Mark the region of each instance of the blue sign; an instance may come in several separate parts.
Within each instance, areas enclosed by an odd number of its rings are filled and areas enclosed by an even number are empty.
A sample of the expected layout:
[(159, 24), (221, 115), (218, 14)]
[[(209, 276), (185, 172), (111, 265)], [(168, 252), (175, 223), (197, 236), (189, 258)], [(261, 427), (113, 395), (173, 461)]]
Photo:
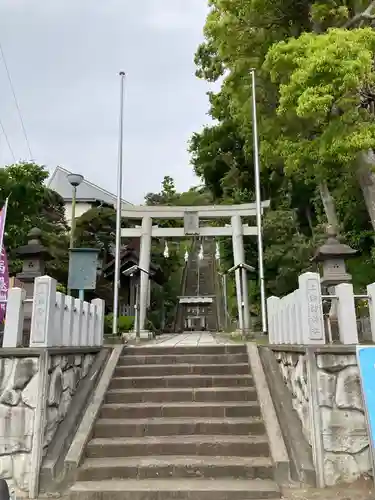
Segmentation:
[(358, 346), (356, 351), (361, 383), (362, 393), (364, 406), (367, 419), (367, 425), (370, 444), (370, 448), (372, 456), (372, 463), (374, 468), (375, 434), (375, 346)]
[(68, 288), (72, 290), (94, 290), (96, 287), (97, 270), (99, 250), (98, 249), (84, 248), (70, 249), (68, 283)]

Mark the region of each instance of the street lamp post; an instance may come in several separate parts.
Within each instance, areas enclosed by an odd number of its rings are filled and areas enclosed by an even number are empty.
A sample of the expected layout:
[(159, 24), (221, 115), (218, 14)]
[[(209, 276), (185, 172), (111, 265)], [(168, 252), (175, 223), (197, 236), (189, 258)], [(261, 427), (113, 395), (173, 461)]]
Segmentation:
[[(71, 218), (70, 241), (70, 248), (73, 249), (75, 242), (75, 234), (76, 222), (75, 218), (76, 206), (77, 191), (77, 187), (83, 182), (84, 178), (81, 174), (72, 174), (67, 175), (67, 178), (72, 187), (72, 197)], [(70, 295), (70, 290), (68, 290), (68, 295)]]

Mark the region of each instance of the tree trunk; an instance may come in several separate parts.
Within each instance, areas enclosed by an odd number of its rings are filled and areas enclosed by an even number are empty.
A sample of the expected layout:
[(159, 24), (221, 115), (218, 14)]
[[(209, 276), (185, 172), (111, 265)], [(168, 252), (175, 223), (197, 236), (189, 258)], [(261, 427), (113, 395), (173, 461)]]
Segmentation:
[(326, 216), (328, 224), (333, 228), (336, 234), (339, 234), (339, 225), (337, 216), (335, 206), (334, 200), (329, 190), (328, 186), (326, 182), (322, 182), (318, 185), (321, 198)]
[(362, 152), (359, 159), (360, 163), (357, 172), (357, 176), (360, 187), (362, 191), (366, 207), (370, 218), (371, 224), (375, 232), (375, 175), (373, 171), (375, 164), (375, 155), (372, 150), (367, 152)]
[(314, 235), (314, 229), (312, 220), (311, 209), (309, 205), (308, 204), (305, 208), (305, 215), (308, 222), (309, 227), (312, 235)]

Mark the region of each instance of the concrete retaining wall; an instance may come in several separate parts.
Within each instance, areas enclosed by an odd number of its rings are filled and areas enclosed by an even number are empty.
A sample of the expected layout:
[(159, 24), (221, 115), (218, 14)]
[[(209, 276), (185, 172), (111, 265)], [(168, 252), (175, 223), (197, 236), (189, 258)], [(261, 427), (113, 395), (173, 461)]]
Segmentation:
[(362, 475), (372, 474), (371, 458), (361, 391), (359, 374), (354, 347), (332, 346), (316, 348), (312, 347), (305, 348), (285, 346), (272, 346), (284, 381), (292, 395), (293, 406), (301, 421), (304, 434), (313, 449), (314, 461), (318, 474), (320, 469), (325, 485), (329, 486), (342, 482), (352, 482)]

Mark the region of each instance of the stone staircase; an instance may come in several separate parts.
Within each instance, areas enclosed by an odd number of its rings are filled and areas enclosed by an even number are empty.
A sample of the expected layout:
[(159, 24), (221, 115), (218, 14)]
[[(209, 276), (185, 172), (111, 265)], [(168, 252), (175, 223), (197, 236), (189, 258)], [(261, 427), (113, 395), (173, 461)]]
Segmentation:
[(240, 500), (280, 498), (279, 488), (272, 478), (274, 473), (265, 428), (262, 419), (245, 346), (237, 345), (212, 345), (195, 347), (127, 347), (120, 358), (91, 438), (86, 447), (85, 459), (78, 471), (78, 479), (71, 489), (69, 496), (71, 500)]
[[(181, 294), (183, 296), (189, 296), (191, 297), (198, 296), (202, 297), (209, 296), (213, 298), (212, 304), (199, 305), (200, 316), (205, 316), (208, 330), (212, 331), (216, 331), (220, 329), (218, 321), (218, 308), (216, 295), (215, 278), (215, 241), (207, 238), (202, 241), (204, 252), (204, 256), (203, 260), (199, 260), (198, 255), (201, 245), (197, 240), (192, 247), (187, 265), (186, 278)], [(186, 317), (188, 315), (186, 306), (180, 313), (179, 323), (180, 331)]]

